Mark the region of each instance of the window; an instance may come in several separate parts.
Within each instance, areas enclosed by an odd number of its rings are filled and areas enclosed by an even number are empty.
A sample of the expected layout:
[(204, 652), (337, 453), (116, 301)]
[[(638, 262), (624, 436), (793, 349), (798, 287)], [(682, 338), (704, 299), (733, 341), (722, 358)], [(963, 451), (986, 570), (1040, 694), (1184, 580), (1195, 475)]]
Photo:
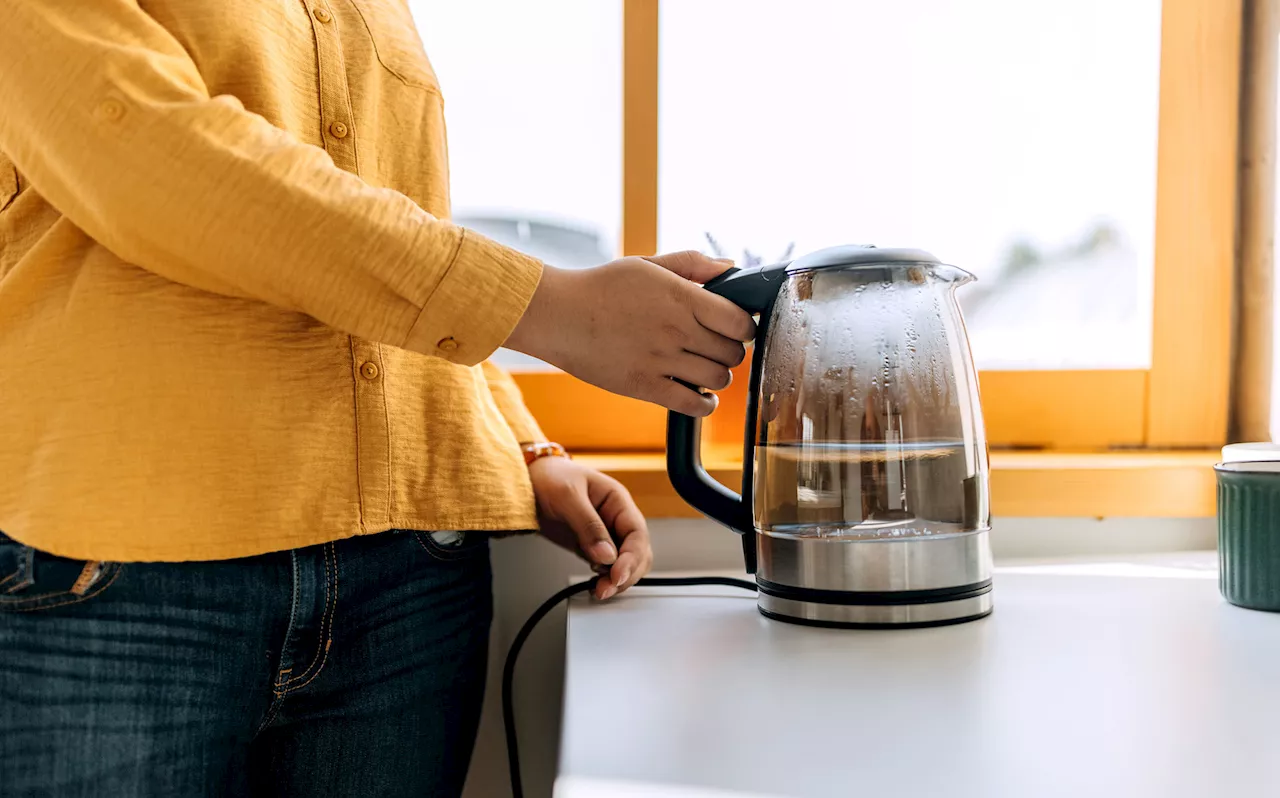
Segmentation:
[[(410, 0), (416, 23), (442, 87), (448, 123), (453, 216), (459, 223), (560, 267), (596, 266), (616, 257), (621, 213), (621, 3), (596, 0), (561, 0), (533, 3), (522, 0)], [(494, 359), (510, 367), (547, 368), (532, 358), (503, 349)]]
[[(979, 367), (991, 446), (1091, 450), (1134, 447), (1209, 447), (1226, 439), (1235, 207), (1241, 0), (1097, 0), (1052, 4), (997, 0), (933, 0), (894, 4), (861, 0), (655, 0), (519, 2), (412, 0), (449, 102), (455, 211), (465, 224), (497, 210), (595, 231), (603, 261), (612, 247), (635, 254), (716, 243), (733, 257), (746, 248), (764, 259), (842, 242), (922, 247), (979, 275), (964, 299)], [(553, 371), (519, 373), (527, 400), (550, 434), (579, 449), (661, 448), (663, 411), (610, 395)], [(727, 441), (740, 437), (739, 403), (726, 401), (709, 426)], [(526, 249), (544, 231), (516, 221), (507, 239)], [(428, 22), (443, 31), (483, 26), (487, 38), (434, 36)]]
[(782, 7), (768, 0), (683, 0), (662, 5), (660, 24), (659, 251), (707, 246), (710, 234), (731, 257), (749, 250), (768, 260), (847, 242), (918, 247), (977, 274), (980, 282), (962, 292), (975, 357), (982, 368), (1147, 368), (1150, 357), (1159, 77), (1160, 0), (1097, 0), (1050, 4), (1008, 0), (927, 0), (899, 4), (870, 0), (795, 0)]

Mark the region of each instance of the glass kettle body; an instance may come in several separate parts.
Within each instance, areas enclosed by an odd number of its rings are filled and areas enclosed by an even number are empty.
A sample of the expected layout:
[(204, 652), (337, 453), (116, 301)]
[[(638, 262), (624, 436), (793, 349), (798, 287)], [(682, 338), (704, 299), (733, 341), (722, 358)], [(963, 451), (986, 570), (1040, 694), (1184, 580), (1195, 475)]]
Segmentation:
[(786, 264), (731, 271), (706, 286), (760, 317), (748, 395), (742, 495), (713, 481), (699, 462), (699, 420), (672, 412), (668, 427), (668, 471), (678, 493), (694, 507), (742, 534), (747, 571), (757, 574), (760, 611), (778, 619), (828, 626), (913, 626), (955, 623), (982, 617), (991, 612), (989, 470), (977, 379), (955, 290), (973, 277), (921, 251), (849, 246), (821, 250)]

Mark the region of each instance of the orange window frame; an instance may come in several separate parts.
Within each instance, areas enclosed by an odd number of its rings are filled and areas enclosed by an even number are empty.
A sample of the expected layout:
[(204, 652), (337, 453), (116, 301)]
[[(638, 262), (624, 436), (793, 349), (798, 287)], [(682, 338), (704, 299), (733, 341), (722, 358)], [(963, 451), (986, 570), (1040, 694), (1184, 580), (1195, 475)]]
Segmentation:
[[(1149, 369), (1054, 371), (981, 371), (980, 378), (989, 442), (993, 448), (1095, 451), (1138, 448), (1191, 449), (1221, 446), (1227, 437), (1235, 235), (1240, 51), (1244, 0), (1163, 0), (1161, 30), (1152, 361)], [(623, 186), (621, 246), (624, 254), (652, 254), (658, 237), (659, 0), (623, 0)], [(527, 371), (515, 374), (528, 405), (551, 438), (580, 451), (656, 451), (664, 446), (665, 414), (660, 408), (610, 394), (563, 373)], [(708, 436), (726, 442), (741, 440), (745, 375), (740, 373), (708, 425)]]

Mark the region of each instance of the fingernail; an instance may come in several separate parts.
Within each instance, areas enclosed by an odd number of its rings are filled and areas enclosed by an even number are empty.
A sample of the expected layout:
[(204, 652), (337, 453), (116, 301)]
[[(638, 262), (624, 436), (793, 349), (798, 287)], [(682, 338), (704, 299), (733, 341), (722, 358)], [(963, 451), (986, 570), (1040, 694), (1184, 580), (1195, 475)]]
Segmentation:
[(601, 591), (601, 600), (607, 600), (613, 597), (617, 592), (617, 588), (612, 585), (608, 585)]
[(714, 258), (715, 262), (727, 265), (728, 266), (733, 266), (735, 262), (731, 259), (727, 258)]
[(624, 569), (619, 577), (616, 581), (616, 585), (622, 586), (627, 584), (630, 576), (630, 569)]
[(615, 548), (611, 542), (601, 540), (595, 543), (591, 547), (592, 559), (599, 563), (603, 563), (607, 564), (615, 561), (617, 557), (617, 553)]

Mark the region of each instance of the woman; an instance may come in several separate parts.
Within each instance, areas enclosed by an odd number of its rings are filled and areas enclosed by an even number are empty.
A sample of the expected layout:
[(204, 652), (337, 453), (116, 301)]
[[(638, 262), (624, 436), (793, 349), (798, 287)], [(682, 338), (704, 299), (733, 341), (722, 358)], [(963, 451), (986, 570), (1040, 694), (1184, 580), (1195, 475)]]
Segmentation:
[(626, 589), (649, 569), (651, 554), (643, 517), (619, 483), (563, 457), (545, 441), (508, 376), (484, 361), (501, 344), (544, 359), (600, 386), (702, 416), (715, 402), (668, 379), (720, 389), (754, 330), (746, 314), (696, 286), (727, 266), (691, 253), (619, 262), (565, 273), (450, 224), (442, 99), (403, 0), (99, 0), (8, 0), (0, 6), (0, 441), (0, 717), (0, 767), (5, 795), (458, 794), (466, 772), (483, 688), (490, 603), (487, 545), (491, 534), (536, 529), (600, 567), (599, 599)]

